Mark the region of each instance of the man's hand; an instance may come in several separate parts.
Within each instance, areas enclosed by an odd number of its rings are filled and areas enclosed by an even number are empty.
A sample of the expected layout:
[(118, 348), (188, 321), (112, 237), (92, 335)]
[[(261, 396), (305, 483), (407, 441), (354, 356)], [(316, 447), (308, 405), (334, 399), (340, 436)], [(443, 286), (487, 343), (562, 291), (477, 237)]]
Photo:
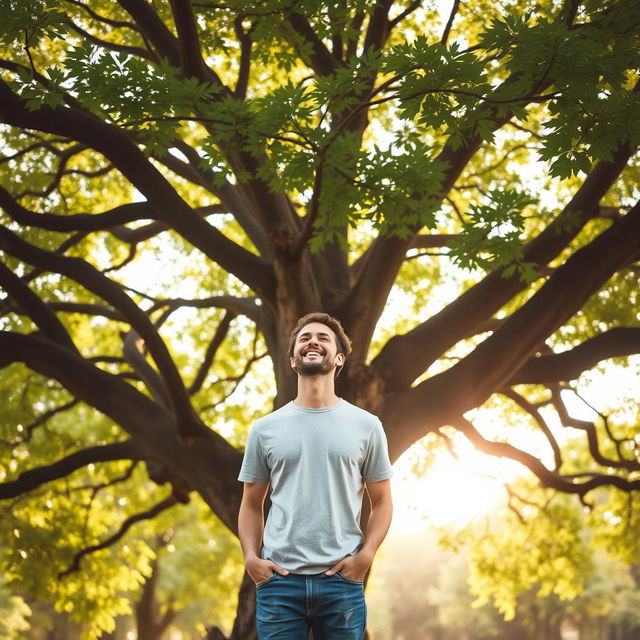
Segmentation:
[(252, 557), (245, 562), (245, 568), (247, 572), (256, 585), (269, 579), (274, 573), (278, 573), (284, 576), (288, 575), (289, 572), (275, 563), (269, 560), (264, 560), (258, 557)]
[(330, 576), (338, 572), (346, 578), (353, 581), (363, 582), (366, 574), (373, 561), (373, 554), (361, 550), (360, 552), (352, 556), (348, 556), (339, 562), (326, 572), (325, 575)]

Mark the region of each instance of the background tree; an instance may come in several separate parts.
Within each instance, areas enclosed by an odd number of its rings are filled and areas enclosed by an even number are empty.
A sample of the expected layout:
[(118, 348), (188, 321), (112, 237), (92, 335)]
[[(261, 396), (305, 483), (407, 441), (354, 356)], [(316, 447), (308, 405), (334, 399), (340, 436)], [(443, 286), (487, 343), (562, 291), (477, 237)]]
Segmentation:
[[(5, 468), (0, 487), (15, 540), (9, 576), (20, 584), (24, 562), (47, 562), (53, 586), (76, 615), (92, 619), (94, 631), (107, 627), (122, 605), (116, 589), (149, 576), (153, 554), (144, 540), (99, 550), (82, 560), (100, 581), (80, 596), (72, 579), (52, 579), (83, 546), (93, 548), (196, 493), (233, 533), (241, 489), (236, 479), (243, 433), (273, 389), (258, 376), (242, 379), (266, 352), (274, 370), (276, 407), (290, 399), (296, 388), (284, 350), (296, 317), (318, 308), (339, 316), (354, 341), (353, 354), (338, 387), (340, 395), (382, 416), (393, 459), (426, 434), (461, 432), (486, 454), (512, 458), (527, 466), (543, 485), (588, 500), (590, 491), (606, 485), (631, 493), (640, 487), (637, 432), (604, 416), (592, 422), (574, 419), (567, 408), (565, 389), (583, 372), (605, 360), (639, 352), (637, 285), (640, 220), (636, 183), (640, 112), (637, 84), (639, 1), (542, 1), (521, 6), (477, 0), (455, 3), (442, 20), (434, 7), (417, 1), (290, 2), (281, 0), (207, 2), (161, 1), (2, 0), (1, 11), (0, 114), (3, 140), (0, 181), (0, 284), (5, 292), (0, 340)], [(499, 395), (521, 408), (545, 438), (550, 456), (533, 454), (502, 435), (492, 439), (469, 420), (470, 412)], [(539, 409), (550, 405), (563, 425), (581, 429), (589, 446), (589, 460), (577, 471), (565, 461), (562, 444)], [(76, 506), (101, 484), (119, 487), (130, 503), (122, 514), (117, 499), (89, 518)], [(252, 584), (244, 578), (232, 638), (254, 638)], [(53, 546), (42, 550), (39, 529), (64, 531)], [(155, 484), (170, 483), (170, 492), (142, 482), (143, 471)], [(21, 547), (28, 529), (31, 556)]]
[(0, 631), (4, 637), (10, 638), (15, 636), (18, 632), (23, 631), (29, 628), (28, 618), (32, 611), (22, 598), (9, 593), (4, 584), (0, 584), (0, 611), (1, 615), (0, 622)]

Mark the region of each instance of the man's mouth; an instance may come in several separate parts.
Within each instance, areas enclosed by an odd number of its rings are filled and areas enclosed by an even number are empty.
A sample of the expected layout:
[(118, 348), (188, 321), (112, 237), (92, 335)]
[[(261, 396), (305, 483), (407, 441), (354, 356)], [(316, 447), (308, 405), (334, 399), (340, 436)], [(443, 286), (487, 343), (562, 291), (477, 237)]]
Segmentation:
[(306, 357), (312, 358), (315, 357), (321, 357), (322, 355), (323, 354), (319, 351), (315, 350), (308, 350), (303, 354), (305, 358)]

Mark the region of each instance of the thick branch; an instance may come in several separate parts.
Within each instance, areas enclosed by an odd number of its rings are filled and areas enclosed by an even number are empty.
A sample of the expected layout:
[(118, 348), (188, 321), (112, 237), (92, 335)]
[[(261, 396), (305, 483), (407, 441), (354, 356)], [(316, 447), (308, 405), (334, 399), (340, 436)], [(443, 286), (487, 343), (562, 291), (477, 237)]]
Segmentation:
[(143, 0), (118, 0), (119, 4), (131, 15), (136, 24), (153, 45), (161, 56), (165, 56), (173, 67), (180, 68), (181, 59), (177, 40), (163, 22), (154, 9), (153, 6)]
[(291, 12), (288, 17), (289, 23), (296, 32), (300, 36), (311, 45), (312, 51), (310, 63), (315, 72), (320, 76), (331, 75), (339, 66), (339, 62), (324, 44), (305, 17), (295, 12)]
[(39, 213), (28, 210), (17, 202), (10, 193), (0, 186), (0, 205), (14, 221), (24, 226), (30, 226), (53, 231), (85, 231), (106, 230), (112, 227), (144, 219), (156, 219), (157, 214), (148, 203), (144, 202), (129, 203), (99, 214), (82, 213), (71, 215), (62, 215)]
[(357, 11), (351, 22), (351, 31), (353, 35), (347, 43), (346, 50), (345, 60), (349, 60), (355, 56), (357, 52), (357, 48), (362, 28), (366, 14), (365, 11)]
[(410, 243), (409, 248), (414, 249), (423, 249), (445, 247), (453, 240), (459, 237), (459, 234), (424, 234), (422, 235), (418, 235), (413, 238)]
[(143, 354), (144, 343), (136, 332), (131, 330), (123, 337), (123, 356), (146, 386), (156, 401), (165, 408), (170, 409), (171, 405), (170, 399), (167, 395), (166, 389), (162, 379), (157, 372), (147, 361)]
[(379, 0), (370, 18), (365, 37), (363, 49), (367, 53), (371, 47), (377, 51), (381, 49), (386, 42), (390, 32), (390, 24), (388, 18), (389, 10), (393, 4), (393, 0)]
[(243, 100), (246, 96), (248, 85), (251, 66), (252, 42), (250, 34), (252, 29), (247, 32), (243, 28), (241, 15), (234, 20), (234, 29), (240, 45), (240, 56), (238, 76), (234, 92), (234, 96), (239, 99)]
[(262, 229), (257, 222), (251, 206), (241, 188), (237, 185), (233, 185), (226, 179), (221, 187), (216, 184), (215, 175), (211, 170), (205, 171), (201, 166), (202, 159), (196, 151), (183, 141), (177, 140), (174, 143), (177, 149), (187, 157), (188, 163), (181, 160), (170, 153), (156, 159), (176, 174), (192, 182), (201, 186), (220, 199), (226, 211), (231, 212), (259, 252), (266, 258), (270, 258), (270, 248), (265, 235)]
[(529, 360), (509, 381), (508, 385), (521, 384), (544, 384), (552, 382), (569, 381), (577, 378), (585, 371), (593, 367), (599, 362), (606, 359), (640, 353), (640, 327), (618, 327), (605, 332), (587, 340), (570, 350), (557, 354), (540, 356)]
[(196, 21), (192, 10), (190, 0), (170, 0), (175, 24), (178, 35), (178, 44), (181, 61), (181, 66), (186, 76), (198, 78), (203, 82), (210, 82), (219, 87), (224, 86), (221, 80), (206, 64), (202, 56)]
[(0, 285), (30, 318), (45, 336), (64, 347), (76, 353), (77, 349), (66, 329), (50, 309), (31, 289), (2, 262), (0, 262)]
[(79, 469), (93, 463), (127, 459), (134, 460), (142, 460), (142, 454), (139, 448), (132, 439), (126, 441), (93, 447), (76, 452), (52, 464), (32, 469), (24, 472), (15, 480), (0, 484), (0, 500), (16, 497), (49, 482), (65, 477)]

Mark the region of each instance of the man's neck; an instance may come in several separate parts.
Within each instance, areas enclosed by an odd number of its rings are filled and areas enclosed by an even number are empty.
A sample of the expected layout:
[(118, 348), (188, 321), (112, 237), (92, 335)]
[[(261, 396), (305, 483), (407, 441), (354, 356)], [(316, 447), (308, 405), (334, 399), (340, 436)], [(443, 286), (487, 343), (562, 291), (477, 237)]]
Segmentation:
[(334, 377), (333, 372), (328, 375), (304, 376), (298, 376), (298, 393), (294, 401), (295, 404), (304, 408), (325, 408), (333, 406), (339, 401), (339, 397), (335, 394)]

